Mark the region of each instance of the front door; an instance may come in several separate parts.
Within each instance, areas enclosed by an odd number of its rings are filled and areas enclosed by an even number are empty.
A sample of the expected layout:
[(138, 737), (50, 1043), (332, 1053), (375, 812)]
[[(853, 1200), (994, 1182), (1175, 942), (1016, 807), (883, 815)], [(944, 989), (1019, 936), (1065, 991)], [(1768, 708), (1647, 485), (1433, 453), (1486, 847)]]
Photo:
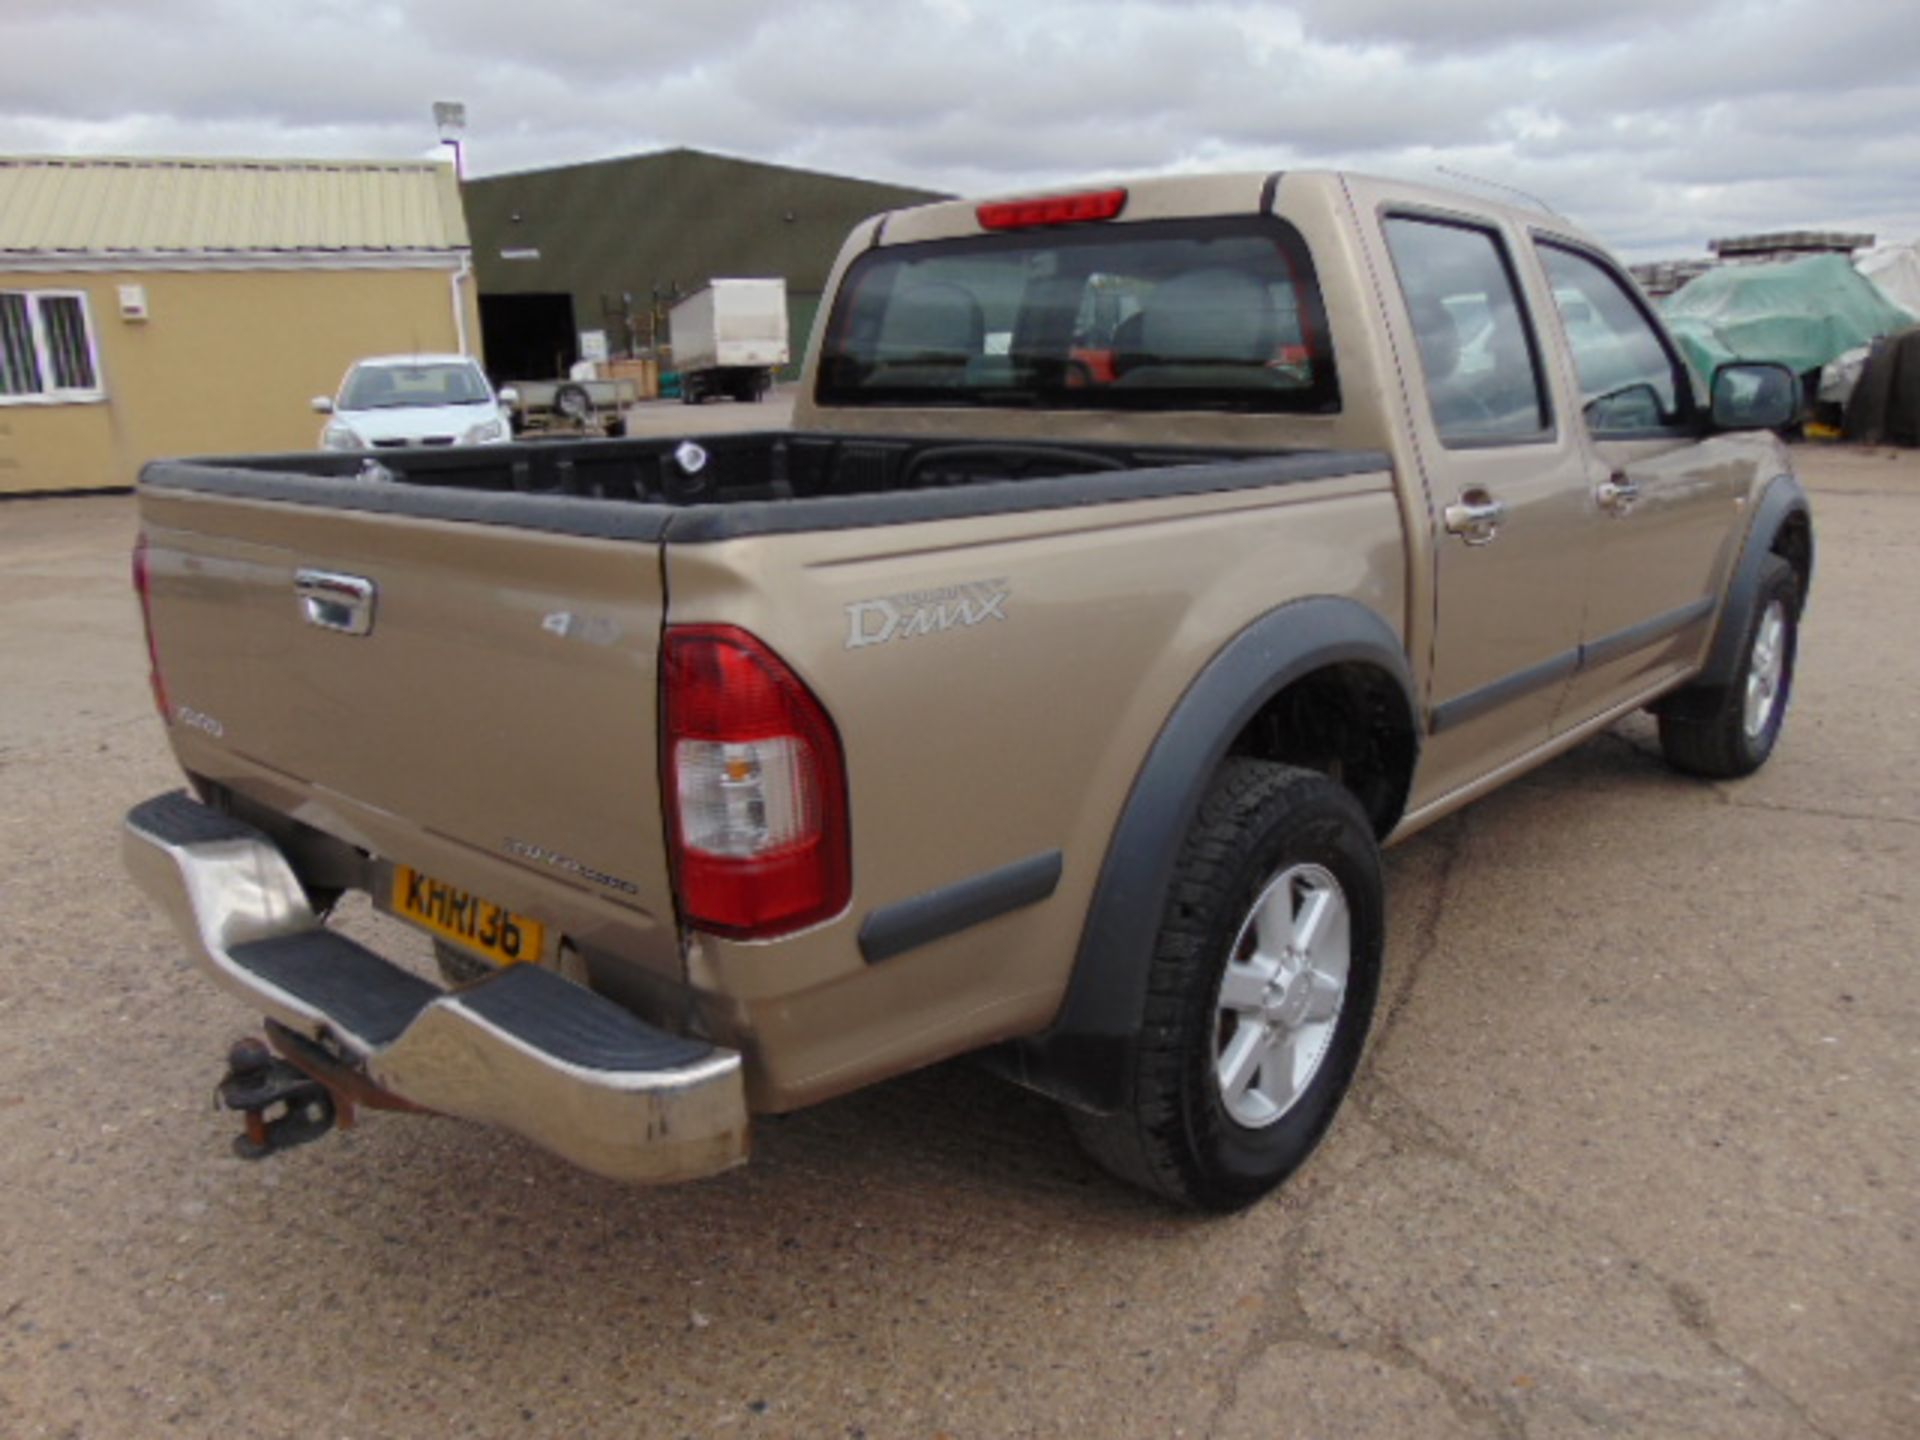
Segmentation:
[(1594, 508), (1601, 522), (1599, 545), (1587, 588), (1580, 665), (1554, 729), (1569, 729), (1604, 711), (1636, 700), (1697, 661), (1706, 640), (1735, 536), (1743, 469), (1732, 442), (1703, 435), (1687, 368), (1649, 317), (1629, 283), (1603, 258), (1571, 245), (1542, 239), (1537, 248), (1577, 373)]
[(1430, 730), (1412, 804), (1416, 809), (1481, 779), (1546, 742), (1578, 658), (1593, 526), (1587, 457), (1572, 429), (1555, 421), (1536, 334), (1516, 280), (1507, 234), (1498, 228), (1445, 215), (1412, 212), (1389, 216), (1382, 225), (1420, 376), (1413, 385), (1414, 433), (1433, 514), (1435, 615), (1428, 696)]

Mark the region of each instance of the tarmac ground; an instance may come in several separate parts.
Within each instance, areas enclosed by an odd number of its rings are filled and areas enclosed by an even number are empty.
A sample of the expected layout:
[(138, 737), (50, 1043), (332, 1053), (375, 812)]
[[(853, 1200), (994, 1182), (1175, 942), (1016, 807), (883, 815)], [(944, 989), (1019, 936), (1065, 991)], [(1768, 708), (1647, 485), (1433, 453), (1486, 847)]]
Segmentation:
[[(796, 1436), (819, 1437), (1723, 1437), (1911, 1440), (1920, 1427), (1920, 454), (1802, 448), (1796, 457), (1815, 499), (1820, 554), (1790, 721), (1772, 764), (1747, 782), (1702, 784), (1665, 769), (1648, 720), (1632, 719), (1390, 852), (1389, 983), (1359, 1083), (1320, 1152), (1277, 1196), (1232, 1219), (1184, 1218), (1116, 1186), (1077, 1155), (1054, 1109), (963, 1064), (946, 1065), (758, 1128), (753, 1163), (713, 1182), (647, 1192), (585, 1176), (510, 1136), (448, 1121), (383, 1115), (261, 1165), (239, 1162), (210, 1096), (227, 1045), (256, 1019), (201, 979), (119, 866), (117, 828), (127, 807), (178, 782), (149, 698), (139, 620), (126, 580), (135, 506), (128, 496), (0, 503), (0, 1436), (13, 1437)], [(718, 405), (658, 415), (661, 430), (717, 428)]]

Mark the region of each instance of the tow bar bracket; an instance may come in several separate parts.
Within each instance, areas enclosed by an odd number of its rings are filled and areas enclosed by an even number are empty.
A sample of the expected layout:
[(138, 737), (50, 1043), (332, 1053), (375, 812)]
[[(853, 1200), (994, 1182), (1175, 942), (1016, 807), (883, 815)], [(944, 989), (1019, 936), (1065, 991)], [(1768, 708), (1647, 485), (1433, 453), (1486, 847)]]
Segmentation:
[(242, 1114), (244, 1130), (232, 1140), (236, 1156), (256, 1162), (282, 1150), (319, 1139), (333, 1129), (338, 1119), (334, 1097), (327, 1087), (291, 1064), (274, 1056), (263, 1041), (249, 1037), (234, 1044), (229, 1053), (227, 1072), (216, 1089), (220, 1105)]

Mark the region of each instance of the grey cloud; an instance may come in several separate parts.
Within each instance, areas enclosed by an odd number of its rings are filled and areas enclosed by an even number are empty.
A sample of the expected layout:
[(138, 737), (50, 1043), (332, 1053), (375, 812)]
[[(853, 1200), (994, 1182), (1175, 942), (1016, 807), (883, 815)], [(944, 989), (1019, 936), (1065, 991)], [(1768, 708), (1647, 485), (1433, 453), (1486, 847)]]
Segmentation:
[(1298, 6), (1311, 34), (1333, 41), (1353, 41), (1404, 47), (1421, 52), (1470, 53), (1526, 45), (1588, 39), (1634, 31), (1643, 36), (1677, 13), (1673, 0), (1613, 0), (1606, 4), (1561, 0), (1452, 0), (1443, 4), (1424, 4), (1417, 0), (1309, 0)]
[(1855, 222), (1905, 236), (1920, 230), (1920, 163), (1908, 139), (1920, 123), (1920, 9), (1849, 0), (1781, 0), (1765, 5), (1618, 0), (1606, 7), (1544, 0), (1478, 0), (1441, 6), (1406, 0), (1201, 0), (939, 0), (890, 7), (856, 0), (709, 0), (699, 5), (607, 5), (598, 0), (199, 0), (86, 0), (27, 14), (0, 5), (0, 149), (410, 155), (432, 152), (431, 100), (460, 98), (469, 104), (468, 156), (476, 173), (580, 161), (673, 143), (970, 193), (1142, 171), (1340, 164), (1434, 180), (1443, 165), (1539, 193), (1630, 250), (1683, 251), (1726, 229)]

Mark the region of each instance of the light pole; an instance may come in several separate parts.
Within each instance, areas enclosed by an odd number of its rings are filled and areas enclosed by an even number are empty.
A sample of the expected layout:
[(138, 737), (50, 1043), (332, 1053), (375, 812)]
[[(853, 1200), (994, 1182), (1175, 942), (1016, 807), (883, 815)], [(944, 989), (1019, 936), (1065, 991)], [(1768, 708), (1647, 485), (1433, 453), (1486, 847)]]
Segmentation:
[(435, 101), (432, 105), (433, 120), (440, 134), (441, 144), (452, 146), (457, 181), (464, 181), (463, 156), (461, 134), (466, 126), (466, 108), (463, 102)]

